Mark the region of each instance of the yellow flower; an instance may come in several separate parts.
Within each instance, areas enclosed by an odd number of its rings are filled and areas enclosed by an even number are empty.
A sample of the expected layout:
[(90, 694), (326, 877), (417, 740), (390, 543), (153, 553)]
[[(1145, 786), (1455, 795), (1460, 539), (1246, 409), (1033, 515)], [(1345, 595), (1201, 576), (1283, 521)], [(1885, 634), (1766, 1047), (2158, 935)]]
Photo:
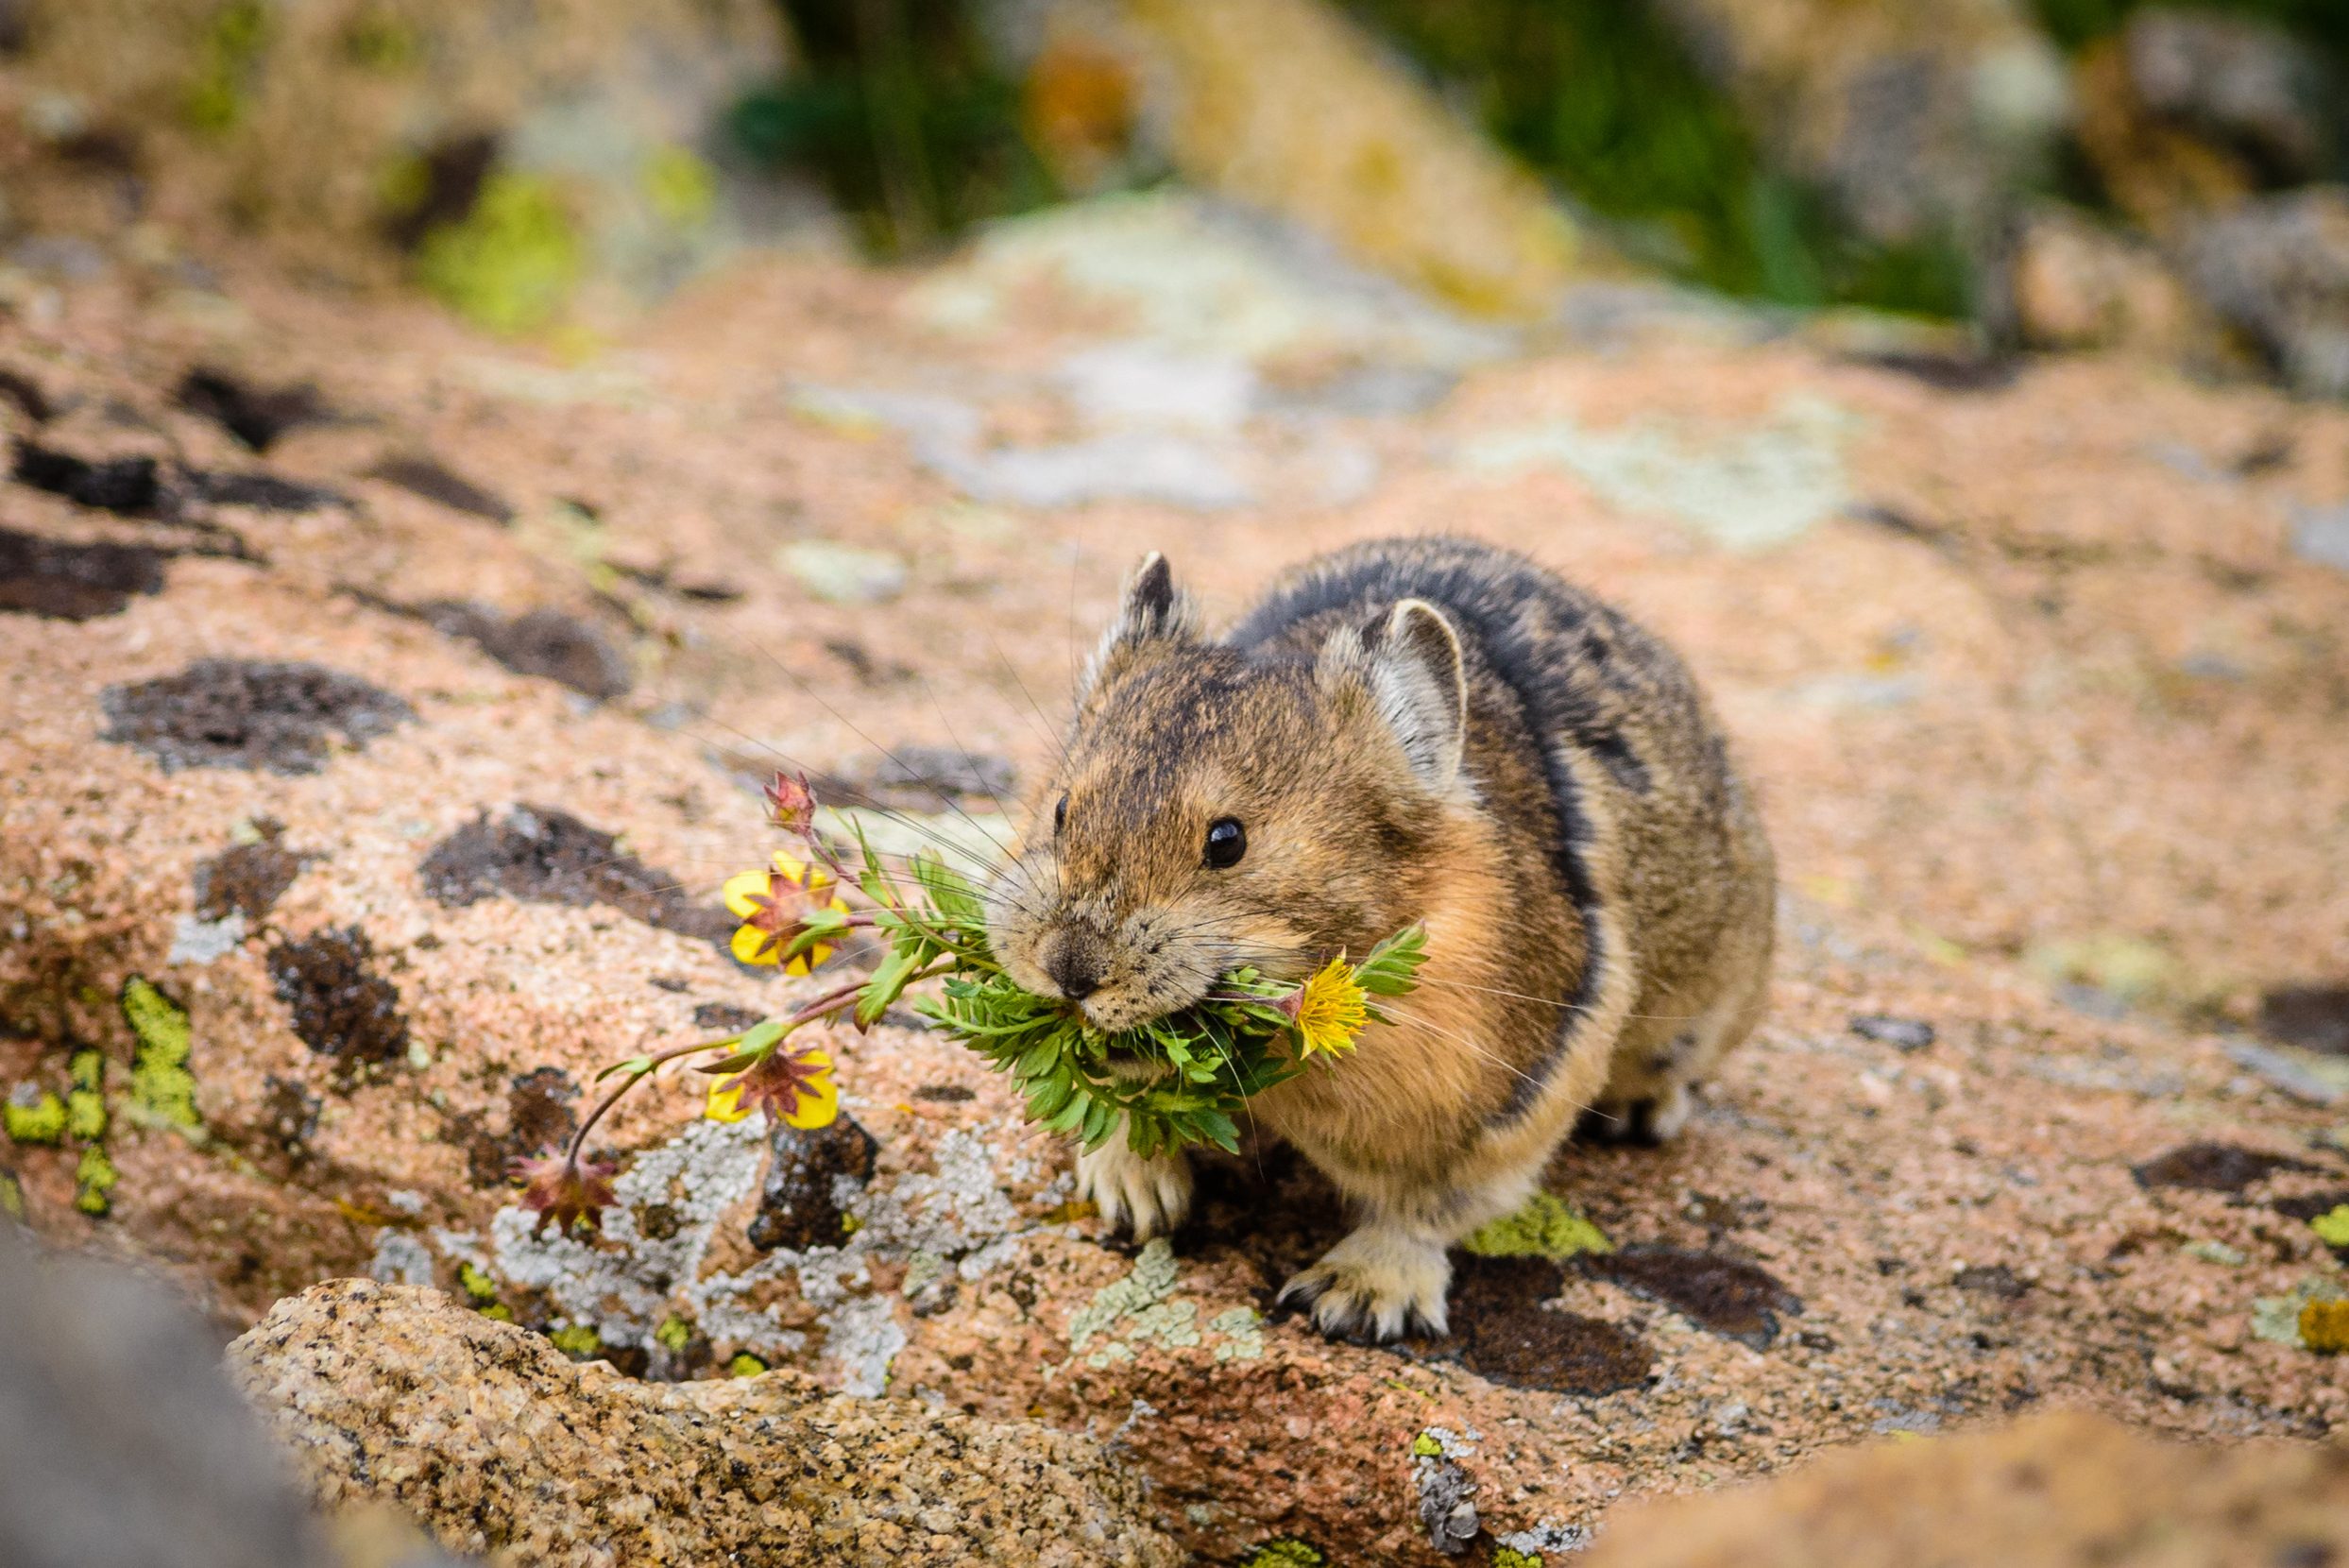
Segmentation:
[[(771, 870), (747, 871), (729, 878), (722, 892), (727, 910), (746, 922), (735, 931), (729, 946), (734, 956), (744, 963), (777, 963), (782, 950), (804, 930), (809, 918), (821, 909), (846, 914), (848, 906), (830, 891), (834, 878), (825, 867), (810, 865), (781, 850), (774, 854)], [(830, 944), (817, 943), (784, 965), (786, 974), (803, 976), (825, 962), (834, 949)]]
[(1283, 1011), (1291, 1013), (1294, 1031), (1304, 1057), (1319, 1052), (1335, 1057), (1353, 1049), (1356, 1036), (1369, 1022), (1365, 990), (1356, 981), (1354, 969), (1340, 957), (1332, 961), (1283, 1002)]
[(839, 1115), (839, 1090), (832, 1077), (833, 1060), (821, 1048), (793, 1048), (779, 1043), (770, 1055), (737, 1075), (713, 1082), (707, 1094), (706, 1116), (720, 1122), (738, 1122), (761, 1106), (790, 1126), (809, 1131), (830, 1125)]

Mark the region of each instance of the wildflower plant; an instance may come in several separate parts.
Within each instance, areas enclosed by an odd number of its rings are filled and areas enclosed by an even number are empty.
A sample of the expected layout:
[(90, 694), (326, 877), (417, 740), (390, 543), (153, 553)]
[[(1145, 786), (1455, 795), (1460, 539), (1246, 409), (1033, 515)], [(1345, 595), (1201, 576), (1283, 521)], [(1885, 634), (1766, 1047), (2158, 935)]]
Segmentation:
[[(729, 946), (738, 959), (805, 976), (823, 964), (851, 930), (872, 930), (887, 946), (874, 972), (731, 1036), (632, 1058), (606, 1067), (597, 1081), (616, 1080), (561, 1151), (516, 1165), (525, 1204), (564, 1230), (595, 1229), (612, 1200), (609, 1167), (583, 1158), (590, 1132), (629, 1089), (671, 1061), (704, 1055), (697, 1070), (710, 1077), (705, 1114), (720, 1121), (740, 1121), (756, 1110), (802, 1130), (828, 1126), (839, 1115), (832, 1056), (799, 1031), (845, 1018), (867, 1030), (920, 981), (941, 980), (938, 994), (917, 997), (912, 1008), (1012, 1079), (1027, 1101), (1029, 1119), (1096, 1149), (1119, 1132), (1145, 1156), (1200, 1142), (1234, 1150), (1245, 1100), (1285, 1081), (1344, 1057), (1369, 1023), (1388, 1021), (1374, 999), (1408, 994), (1424, 955), (1424, 931), (1406, 927), (1355, 963), (1339, 953), (1302, 983), (1280, 981), (1247, 966), (1227, 972), (1209, 994), (1189, 1007), (1120, 1031), (1101, 1031), (1069, 1002), (1025, 990), (1005, 970), (988, 946), (983, 901), (969, 880), (931, 851), (887, 861), (854, 825), (854, 861), (844, 858), (816, 830), (814, 799), (805, 779), (778, 775), (767, 793), (772, 823), (799, 840), (807, 853), (776, 852), (769, 867), (739, 874), (724, 884), (727, 909), (743, 922)], [(840, 895), (846, 888), (861, 895), (858, 909)]]

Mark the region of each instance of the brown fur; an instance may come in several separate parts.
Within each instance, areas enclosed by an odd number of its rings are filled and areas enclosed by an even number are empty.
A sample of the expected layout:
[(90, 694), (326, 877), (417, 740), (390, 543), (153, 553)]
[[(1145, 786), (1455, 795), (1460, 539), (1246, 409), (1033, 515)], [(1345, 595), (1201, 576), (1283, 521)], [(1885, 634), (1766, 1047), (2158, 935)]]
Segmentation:
[[(1755, 1024), (1767, 982), (1775, 895), (1770, 849), (1709, 705), (1668, 648), (1602, 605), (1517, 556), (1457, 539), (1365, 543), (1296, 569), (1221, 639), (1204, 639), (1157, 556), (1144, 562), (1093, 665), (1062, 763), (1040, 792), (1025, 844), (988, 890), (994, 943), (1015, 980), (1047, 995), (1089, 986), (1080, 1005), (1108, 1030), (1186, 1006), (1237, 963), (1290, 979), (1418, 920), (1429, 934), (1420, 985), (1339, 1064), (1308, 1071), (1253, 1102), (1261, 1123), (1296, 1145), (1363, 1209), (1364, 1224), (1287, 1287), (1329, 1331), (1444, 1326), (1445, 1246), (1524, 1200), (1551, 1152), (1587, 1112), (1600, 1130), (1665, 1138), (1686, 1116), (1688, 1092)], [(1081, 1184), (1112, 1219), (1130, 1217), (1138, 1235), (1180, 1221), (1189, 1196), (1181, 1158), (1142, 1162), (1115, 1138), (1080, 1161)], [(1223, 870), (1202, 858), (1209, 825), (1228, 816), (1245, 825), (1246, 855)]]

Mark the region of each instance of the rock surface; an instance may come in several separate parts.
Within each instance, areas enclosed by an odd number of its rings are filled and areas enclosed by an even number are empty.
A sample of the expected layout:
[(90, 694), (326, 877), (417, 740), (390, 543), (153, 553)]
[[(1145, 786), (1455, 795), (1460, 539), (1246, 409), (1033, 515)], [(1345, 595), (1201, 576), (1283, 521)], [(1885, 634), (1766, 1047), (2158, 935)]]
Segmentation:
[(2214, 1568), (2277, 1568), (2332, 1563), (2349, 1555), (2349, 1449), (2265, 1443), (2215, 1451), (2159, 1441), (2106, 1419), (2068, 1410), (2034, 1417), (2012, 1427), (1956, 1438), (1874, 1446), (1833, 1457), (1766, 1483), (1711, 1497), (1626, 1509), (1586, 1560), (1590, 1568), (1903, 1568), (1929, 1563), (1949, 1568), (2088, 1568), (2100, 1564), (2200, 1564)]
[(901, 1564), (908, 1562), (1169, 1568), (1180, 1559), (1171, 1543), (1142, 1522), (1143, 1490), (1087, 1440), (1027, 1423), (1005, 1424), (930, 1410), (914, 1402), (830, 1395), (795, 1374), (666, 1386), (626, 1378), (601, 1362), (578, 1367), (538, 1334), (484, 1318), (434, 1290), (346, 1280), (283, 1301), (229, 1350), (233, 1375), (306, 1472), (318, 1501), (336, 1509), (365, 1499), (390, 1502), (425, 1523), (450, 1549), (560, 1568), (641, 1563)]
[[(1300, 273), (1278, 290), (1161, 201), (1053, 212), (926, 276), (767, 258), (689, 290), (644, 326), (577, 359), (475, 336), (427, 309), (312, 288), (197, 228), (218, 278), (190, 281), (111, 229), (88, 275), (0, 266), (0, 367), (39, 395), (0, 399), (0, 429), (107, 475), (260, 472), (349, 498), (314, 510), (5, 481), (22, 588), (0, 598), (0, 1197), (53, 1240), (147, 1258), (240, 1328), (326, 1278), (424, 1284), (635, 1376), (715, 1382), (744, 1354), (820, 1384), (1091, 1436), (1149, 1481), (1148, 1523), (1211, 1559), (1293, 1539), (1344, 1559), (1434, 1560), (1432, 1538), (1569, 1540), (1629, 1497), (1713, 1488), (1886, 1432), (1967, 1426), (2063, 1398), (2173, 1437), (2311, 1436), (2349, 1421), (2349, 1390), (2298, 1326), (2336, 1317), (2341, 1264), (2318, 1228), (2349, 1186), (2339, 1058), (2262, 998), (2339, 987), (2349, 971), (2349, 774), (2340, 767), (2349, 578), (2309, 541), (2349, 497), (2349, 413), (2089, 358), (2008, 364), (1862, 355), (1820, 329), (1663, 299), (1471, 354), (1453, 317), (1370, 308)], [(1302, 554), (1373, 535), (1449, 527), (1527, 550), (1616, 599), (1686, 649), (1751, 763), (1787, 875), (1772, 1015), (1673, 1148), (1564, 1150), (1510, 1254), (1460, 1256), (1458, 1339), (1387, 1350), (1327, 1342), (1269, 1312), (1278, 1284), (1340, 1231), (1335, 1196), (1274, 1148), (1208, 1165), (1193, 1226), (1138, 1253), (1073, 1203), (1066, 1150), (1025, 1126), (1000, 1081), (905, 1016), (831, 1040), (846, 1118), (822, 1146), (706, 1120), (690, 1075), (655, 1079), (597, 1130), (622, 1200), (596, 1241), (536, 1235), (505, 1170), (573, 1127), (602, 1066), (726, 1031), (825, 982), (745, 974), (714, 945), (719, 883), (770, 849), (752, 783), (780, 761), (863, 780), (909, 745), (1001, 759), (1019, 789), (1049, 768), (1070, 677), (1132, 558), (1156, 546), (1219, 613)], [(1247, 481), (1203, 507), (1128, 489), (979, 501), (950, 456), (1065, 451), (1109, 431), (1211, 454)], [(601, 703), (399, 607), (455, 602), (604, 626), (636, 680)], [(285, 428), (263, 451), (181, 395), (192, 368), (227, 365), (258, 390), (310, 385), (347, 419)], [(906, 563), (888, 604), (835, 603), (780, 563), (818, 540)], [(968, 768), (969, 790), (877, 827), (983, 855), (1005, 768)], [(109, 690), (200, 691), (192, 729), (157, 711), (109, 741)], [(497, 504), (417, 493), (421, 460)], [(153, 567), (74, 576), (105, 545)], [(1153, 401), (1101, 366), (1160, 366)]]

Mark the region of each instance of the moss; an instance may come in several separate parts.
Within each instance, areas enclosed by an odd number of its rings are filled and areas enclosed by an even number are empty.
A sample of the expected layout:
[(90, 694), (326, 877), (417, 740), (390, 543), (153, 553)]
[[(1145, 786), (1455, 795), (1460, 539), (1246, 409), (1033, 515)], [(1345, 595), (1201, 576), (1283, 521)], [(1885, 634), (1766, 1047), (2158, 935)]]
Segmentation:
[(732, 1377), (754, 1377), (770, 1370), (768, 1364), (758, 1356), (745, 1352), (735, 1355), (727, 1364), (727, 1374)]
[(68, 1107), (52, 1091), (34, 1091), (27, 1085), (20, 1087), (0, 1109), (0, 1124), (15, 1143), (53, 1145), (60, 1141), (67, 1128)]
[(2311, 1219), (2309, 1224), (2319, 1237), (2328, 1246), (2339, 1249), (2349, 1248), (2349, 1203), (2342, 1203), (2324, 1214)]
[(692, 1331), (689, 1323), (679, 1315), (672, 1314), (655, 1328), (654, 1336), (656, 1344), (672, 1355), (682, 1354), (690, 1342)]
[(1242, 1568), (1324, 1568), (1329, 1560), (1325, 1553), (1298, 1538), (1277, 1538), (1254, 1548), (1242, 1561)]
[(143, 978), (134, 976), (125, 984), (120, 1000), (123, 1014), (136, 1039), (127, 1107), (132, 1119), (150, 1126), (170, 1127), (193, 1135), (201, 1132), (201, 1119), (196, 1105), (196, 1084), (189, 1065), (192, 1054), (192, 1032), (188, 1013)]
[(416, 253), (416, 275), (422, 287), (468, 319), (490, 331), (510, 333), (525, 332), (546, 326), (563, 310), (583, 268), (583, 247), (561, 193), (549, 180), (509, 171), (491, 173), (466, 218), (427, 233)]
[(242, 121), (252, 78), (268, 45), (271, 27), (268, 8), (259, 0), (233, 0), (215, 12), (198, 45), (198, 66), (183, 107), (189, 124), (201, 132), (225, 135)]
[(1431, 1433), (1423, 1431), (1413, 1438), (1410, 1453), (1419, 1457), (1436, 1458), (1443, 1456), (1442, 1442)]
[(559, 1350), (575, 1360), (592, 1359), (601, 1355), (603, 1347), (599, 1332), (591, 1325), (576, 1324), (553, 1330), (549, 1336), (550, 1341)]
[(0, 1213), (21, 1221), (26, 1217), (26, 1206), (21, 1182), (13, 1172), (0, 1171)]
[(2306, 1349), (2323, 1355), (2335, 1355), (2349, 1351), (2349, 1301), (2308, 1301), (2300, 1309), (2297, 1325), (2301, 1341)]
[(1594, 1224), (1552, 1194), (1538, 1192), (1515, 1213), (1482, 1226), (1461, 1243), (1467, 1251), (1481, 1256), (1534, 1256), (1561, 1260), (1587, 1253), (1602, 1255), (1615, 1251), (1611, 1240)]
[(95, 1217), (105, 1216), (111, 1209), (111, 1191), (119, 1184), (120, 1176), (103, 1147), (93, 1145), (83, 1150), (76, 1170), (77, 1189), (75, 1207), (82, 1213)]
[(476, 1266), (468, 1262), (461, 1264), (458, 1272), (459, 1285), (468, 1298), (477, 1304), (494, 1302), (497, 1296), (496, 1281)]

